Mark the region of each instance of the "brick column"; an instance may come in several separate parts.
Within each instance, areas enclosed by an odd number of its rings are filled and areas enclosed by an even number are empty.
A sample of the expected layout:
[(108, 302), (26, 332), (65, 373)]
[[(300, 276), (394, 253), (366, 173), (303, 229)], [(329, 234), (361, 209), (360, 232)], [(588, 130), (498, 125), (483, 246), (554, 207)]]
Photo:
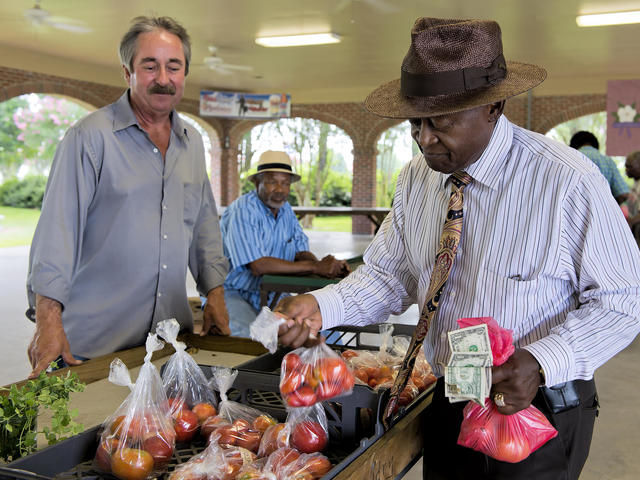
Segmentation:
[(239, 189), (239, 179), (237, 167), (238, 148), (226, 147), (223, 139), (223, 146), (221, 150), (221, 166), (220, 170), (221, 174), (221, 205), (227, 206), (238, 197)]
[[(354, 145), (353, 152), (353, 175), (352, 198), (351, 205), (354, 207), (374, 207), (376, 200), (376, 160), (377, 150), (375, 144), (371, 145)], [(360, 216), (354, 216), (352, 226), (352, 234), (371, 234), (375, 231), (372, 223), (368, 218)]]

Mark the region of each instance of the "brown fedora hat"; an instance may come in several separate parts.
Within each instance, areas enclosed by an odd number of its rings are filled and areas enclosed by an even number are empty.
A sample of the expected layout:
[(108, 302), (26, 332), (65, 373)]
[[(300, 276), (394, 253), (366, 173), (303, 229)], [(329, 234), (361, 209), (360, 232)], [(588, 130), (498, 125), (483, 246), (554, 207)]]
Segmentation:
[(417, 19), (411, 32), (411, 44), (401, 66), (401, 78), (384, 84), (369, 94), (364, 103), (365, 109), (379, 116), (393, 118), (415, 118), (441, 115), (465, 110), (503, 100), (527, 91), (541, 83), (546, 77), (546, 70), (540, 66), (504, 60), (500, 27), (496, 21), (425, 18)]

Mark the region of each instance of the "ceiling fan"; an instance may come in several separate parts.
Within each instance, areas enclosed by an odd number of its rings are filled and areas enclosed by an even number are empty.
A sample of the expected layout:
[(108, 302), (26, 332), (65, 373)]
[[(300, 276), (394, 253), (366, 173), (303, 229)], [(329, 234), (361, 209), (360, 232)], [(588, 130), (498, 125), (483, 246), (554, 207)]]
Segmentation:
[(23, 11), (23, 16), (29, 21), (31, 25), (38, 27), (43, 26), (48, 26), (57, 29), (73, 33), (84, 34), (93, 31), (81, 21), (68, 18), (53, 16), (51, 14), (48, 10), (43, 9), (40, 4), (41, 0), (35, 0), (35, 3), (33, 7)]
[(229, 75), (235, 72), (249, 72), (253, 70), (253, 66), (226, 63), (222, 58), (217, 55), (218, 48), (212, 45), (208, 47), (210, 55), (203, 58), (202, 64), (197, 64), (208, 68), (224, 75)]

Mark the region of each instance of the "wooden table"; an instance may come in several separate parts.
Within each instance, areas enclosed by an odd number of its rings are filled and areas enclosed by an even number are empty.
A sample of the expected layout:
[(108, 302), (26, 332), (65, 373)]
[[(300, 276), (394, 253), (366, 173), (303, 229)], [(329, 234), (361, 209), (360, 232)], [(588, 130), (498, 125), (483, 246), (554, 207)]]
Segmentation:
[(377, 232), (382, 222), (391, 209), (390, 208), (376, 207), (317, 207), (295, 206), (292, 209), (300, 221), (305, 215), (319, 215), (342, 216), (347, 215), (352, 216), (359, 215), (366, 216), (375, 226), (375, 232)]
[[(270, 306), (272, 309), (276, 304), (282, 293), (304, 293), (321, 288), (327, 285), (339, 282), (342, 278), (328, 278), (315, 275), (263, 275), (260, 287), (260, 306), (267, 306), (268, 301), (268, 297), (271, 292), (277, 292)], [(363, 263), (362, 255), (357, 255), (346, 260), (352, 271)]]

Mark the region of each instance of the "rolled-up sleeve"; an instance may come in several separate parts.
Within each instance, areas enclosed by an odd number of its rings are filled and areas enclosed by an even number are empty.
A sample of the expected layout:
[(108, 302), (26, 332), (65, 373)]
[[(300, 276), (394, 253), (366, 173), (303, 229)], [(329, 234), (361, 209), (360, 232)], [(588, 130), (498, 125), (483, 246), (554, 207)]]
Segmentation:
[(68, 131), (56, 150), (43, 201), (42, 211), (35, 232), (31, 247), (27, 285), (28, 298), (31, 306), (35, 306), (35, 293), (57, 300), (64, 306), (68, 302), (73, 278), (79, 262), (87, 216), (95, 191), (99, 168), (96, 154), (90, 142), (84, 140), (82, 131), (74, 127)]

